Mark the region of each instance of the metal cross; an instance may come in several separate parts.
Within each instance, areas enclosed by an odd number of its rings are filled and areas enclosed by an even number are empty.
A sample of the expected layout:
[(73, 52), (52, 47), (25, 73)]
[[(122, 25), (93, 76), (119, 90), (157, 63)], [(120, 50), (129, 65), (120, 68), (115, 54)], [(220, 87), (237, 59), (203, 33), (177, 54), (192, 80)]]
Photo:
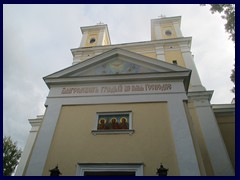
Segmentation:
[(164, 15), (162, 14), (159, 16), (157, 17), (162, 18), (167, 17)]
[(100, 21), (100, 22), (96, 24), (99, 25), (104, 24), (104, 23)]

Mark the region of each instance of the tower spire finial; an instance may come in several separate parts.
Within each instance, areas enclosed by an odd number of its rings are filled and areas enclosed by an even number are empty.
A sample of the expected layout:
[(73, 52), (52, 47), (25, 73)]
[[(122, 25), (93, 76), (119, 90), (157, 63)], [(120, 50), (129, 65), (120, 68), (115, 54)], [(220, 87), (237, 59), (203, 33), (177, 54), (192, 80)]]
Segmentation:
[(104, 23), (100, 21), (101, 22), (97, 23), (97, 25), (101, 25), (104, 24)]
[(161, 15), (157, 17), (162, 18), (166, 17), (166, 15), (162, 14), (161, 14)]

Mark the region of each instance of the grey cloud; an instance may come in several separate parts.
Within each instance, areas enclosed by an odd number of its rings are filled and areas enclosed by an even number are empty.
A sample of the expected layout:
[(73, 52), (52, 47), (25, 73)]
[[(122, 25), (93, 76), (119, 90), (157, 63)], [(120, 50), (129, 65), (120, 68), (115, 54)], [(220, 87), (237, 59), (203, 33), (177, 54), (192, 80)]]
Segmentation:
[(208, 89), (215, 89), (212, 103), (229, 103), (234, 95), (229, 91), (233, 86), (229, 78), (234, 62), (234, 47), (224, 30), (224, 22), (219, 16), (211, 14), (208, 7), (202, 7), (198, 5), (164, 5), (161, 4), (157, 5), (4, 5), (3, 30), (4, 39), (3, 48), (3, 73), (4, 117), (4, 134), (13, 136), (13, 139), (18, 141), (23, 149), (30, 128), (27, 119), (34, 118), (39, 114), (44, 113), (44, 103), (48, 93), (48, 89), (42, 78), (47, 75), (66, 67), (70, 66), (72, 62), (71, 48), (75, 48), (79, 46), (81, 38), (80, 26), (84, 26), (93, 25), (101, 21), (108, 24), (112, 43), (115, 44), (138, 41), (150, 40), (150, 19), (158, 18), (161, 14), (168, 16), (182, 16), (182, 22), (181, 27), (184, 36), (193, 36), (192, 48), (192, 52), (195, 56), (195, 61), (204, 86)]

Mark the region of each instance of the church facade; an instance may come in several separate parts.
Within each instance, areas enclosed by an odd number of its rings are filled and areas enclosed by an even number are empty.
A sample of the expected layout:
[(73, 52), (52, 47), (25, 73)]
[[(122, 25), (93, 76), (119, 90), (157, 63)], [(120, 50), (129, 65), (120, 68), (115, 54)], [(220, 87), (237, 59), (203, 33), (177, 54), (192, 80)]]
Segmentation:
[(49, 170), (57, 166), (63, 176), (107, 176), (111, 175), (126, 176), (156, 176), (157, 169), (162, 165), (168, 169), (168, 176), (231, 176), (235, 174), (235, 104), (213, 105), (210, 102), (213, 91), (208, 91), (202, 84), (191, 51), (191, 37), (183, 37), (180, 27), (182, 17), (165, 17), (151, 20), (151, 40), (147, 41), (112, 45), (107, 25), (101, 24), (81, 28), (82, 36), (80, 47), (71, 50), (73, 55), (73, 65), (43, 78), (50, 90), (45, 104), (46, 108), (45, 114), (29, 121), (32, 127), (17, 170), (16, 175), (31, 176), (50, 176)]

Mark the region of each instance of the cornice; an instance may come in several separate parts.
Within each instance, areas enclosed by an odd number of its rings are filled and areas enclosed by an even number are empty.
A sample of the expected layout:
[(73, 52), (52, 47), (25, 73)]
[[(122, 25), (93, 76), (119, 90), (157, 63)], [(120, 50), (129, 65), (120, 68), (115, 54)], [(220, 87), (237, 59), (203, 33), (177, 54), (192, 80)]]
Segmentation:
[(235, 113), (235, 104), (214, 104), (213, 103), (212, 108), (215, 114), (216, 113)]
[(193, 92), (188, 92), (188, 98), (191, 100), (197, 100), (208, 99), (210, 101), (212, 97), (214, 91), (192, 91)]
[(76, 84), (85, 84), (102, 83), (106, 83), (127, 82), (133, 82), (148, 81), (152, 80), (152, 81), (156, 80), (173, 81), (180, 80), (184, 82), (185, 84), (185, 89), (187, 89), (189, 83), (190, 71), (185, 71), (187, 72), (182, 71), (182, 72), (153, 73), (137, 74), (126, 74), (116, 75), (96, 76), (87, 76), (81, 77), (61, 78), (51, 78), (45, 79), (45, 81), (49, 88), (53, 85), (57, 85)]
[(190, 48), (191, 46), (192, 37), (183, 37), (179, 38), (165, 39), (160, 40), (146, 41), (137, 42), (127, 43), (118, 44), (101, 46), (87, 47), (76, 48), (70, 49), (74, 57), (76, 54), (88, 51), (93, 51), (98, 52), (107, 51), (114, 48), (132, 48), (137, 47), (135, 48), (143, 47), (147, 47), (151, 46), (155, 48), (159, 46), (163, 46), (163, 45), (176, 43), (183, 44), (188, 44)]

